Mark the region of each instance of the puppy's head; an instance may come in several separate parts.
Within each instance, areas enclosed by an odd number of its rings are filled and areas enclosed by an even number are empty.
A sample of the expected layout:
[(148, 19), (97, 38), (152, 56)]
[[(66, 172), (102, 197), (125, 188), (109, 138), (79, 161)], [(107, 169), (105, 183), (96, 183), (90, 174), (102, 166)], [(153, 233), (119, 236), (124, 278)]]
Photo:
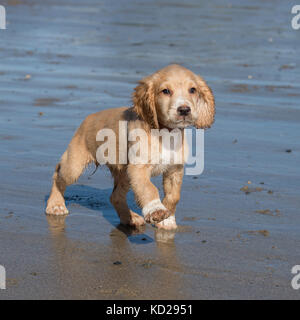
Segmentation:
[(176, 128), (184, 128), (190, 126), (203, 129), (208, 128), (213, 124), (214, 120), (215, 111), (213, 94), (211, 90), (203, 79), (189, 70), (179, 65), (170, 65), (141, 80), (135, 90), (133, 96), (134, 109), (141, 118), (149, 124), (151, 128), (155, 128), (166, 127), (171, 129)]

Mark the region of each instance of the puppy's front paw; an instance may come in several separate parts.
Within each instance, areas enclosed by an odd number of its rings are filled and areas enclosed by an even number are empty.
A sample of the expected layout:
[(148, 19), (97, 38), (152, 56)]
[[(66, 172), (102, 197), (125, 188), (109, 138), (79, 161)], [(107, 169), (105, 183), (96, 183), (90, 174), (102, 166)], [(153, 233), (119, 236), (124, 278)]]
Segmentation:
[(166, 230), (172, 231), (170, 230), (176, 230), (177, 228), (176, 220), (174, 215), (171, 215), (166, 219), (162, 221), (161, 222), (156, 224), (157, 229)]
[(69, 213), (64, 203), (59, 203), (51, 204), (52, 203), (48, 204), (46, 210), (46, 214), (51, 215), (67, 215)]
[(134, 228), (138, 228), (137, 229), (145, 225), (145, 221), (143, 217), (134, 212), (130, 210), (130, 219), (128, 223), (124, 223)]
[(126, 226), (128, 226), (139, 231), (141, 231), (143, 230), (146, 223), (144, 219), (145, 218), (141, 216), (131, 210), (130, 211), (128, 215), (128, 212), (127, 212), (121, 215), (120, 216), (120, 221), (121, 225)]

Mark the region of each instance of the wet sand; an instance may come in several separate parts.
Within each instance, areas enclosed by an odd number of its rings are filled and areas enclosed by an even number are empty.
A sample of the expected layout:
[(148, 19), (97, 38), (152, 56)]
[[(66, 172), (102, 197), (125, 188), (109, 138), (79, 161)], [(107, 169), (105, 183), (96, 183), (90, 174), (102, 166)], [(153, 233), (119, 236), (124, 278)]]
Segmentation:
[[(0, 30), (0, 176), (0, 264), (7, 268), (7, 290), (0, 290), (0, 299), (294, 299), (299, 299), (299, 292), (291, 288), (291, 267), (300, 263), (299, 244), (300, 225), (299, 166), (300, 155), (299, 136), (300, 33), (290, 27), (292, 1), (203, 1), (119, 1), (25, 1), (3, 1), (7, 11), (7, 30)], [(180, 63), (203, 76), (215, 92), (217, 112), (215, 126), (205, 133), (205, 172), (199, 177), (185, 176), (181, 199), (176, 213), (179, 229), (176, 233), (160, 232), (149, 226), (140, 235), (118, 225), (118, 218), (109, 201), (113, 182), (106, 169), (100, 169), (92, 177), (93, 167), (74, 185), (68, 188), (66, 198), (70, 214), (64, 219), (47, 218), (44, 214), (45, 202), (49, 194), (54, 167), (77, 127), (86, 115), (105, 108), (129, 105), (132, 89), (141, 77), (173, 62)], [(158, 178), (154, 182), (159, 185), (162, 179)], [(131, 193), (130, 204), (135, 206)]]

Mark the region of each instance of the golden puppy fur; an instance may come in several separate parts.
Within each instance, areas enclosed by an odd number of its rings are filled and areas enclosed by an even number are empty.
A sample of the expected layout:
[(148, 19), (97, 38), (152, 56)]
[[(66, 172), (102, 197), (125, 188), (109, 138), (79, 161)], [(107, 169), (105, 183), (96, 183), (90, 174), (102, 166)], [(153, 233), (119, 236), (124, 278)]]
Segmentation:
[[(46, 214), (59, 215), (68, 213), (64, 199), (64, 192), (67, 186), (75, 182), (89, 163), (93, 162), (98, 165), (96, 155), (98, 147), (104, 142), (96, 141), (96, 136), (99, 130), (106, 128), (112, 129), (116, 134), (117, 139), (116, 144), (119, 151), (119, 121), (128, 121), (128, 132), (133, 129), (140, 128), (145, 130), (149, 136), (151, 129), (165, 129), (170, 130), (177, 128), (182, 131), (185, 127), (192, 126), (199, 128), (208, 128), (213, 124), (215, 111), (213, 94), (211, 90), (203, 79), (189, 70), (179, 65), (170, 65), (141, 80), (133, 93), (133, 107), (124, 107), (105, 110), (88, 116), (79, 127), (57, 166), (53, 178), (53, 184), (50, 196), (47, 203)], [(155, 224), (158, 228), (171, 229), (176, 229), (175, 210), (180, 197), (184, 163), (176, 164), (153, 164), (149, 163), (143, 164), (106, 164), (110, 170), (114, 179), (114, 187), (110, 200), (118, 214), (122, 224), (138, 227), (146, 222)], [(126, 195), (131, 187), (133, 191), (137, 202), (142, 209), (144, 217), (141, 216), (130, 210), (127, 204)], [(160, 201), (158, 189), (152, 184), (150, 177), (159, 174), (163, 174), (164, 200)], [(132, 143), (128, 141), (128, 149)]]

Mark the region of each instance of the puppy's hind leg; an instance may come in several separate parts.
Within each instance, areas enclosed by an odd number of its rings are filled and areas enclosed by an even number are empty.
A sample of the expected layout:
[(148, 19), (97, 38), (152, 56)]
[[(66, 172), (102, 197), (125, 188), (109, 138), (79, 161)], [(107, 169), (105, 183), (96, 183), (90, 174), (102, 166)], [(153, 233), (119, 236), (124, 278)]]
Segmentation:
[(118, 214), (119, 215), (121, 224), (126, 225), (137, 228), (141, 226), (145, 225), (145, 221), (143, 217), (129, 209), (127, 202), (126, 196), (128, 192), (130, 187), (128, 179), (125, 173), (121, 173), (117, 175), (114, 175), (114, 189), (111, 195), (110, 200)]
[(59, 164), (57, 164), (53, 177), (53, 183), (51, 192), (49, 198), (47, 202), (46, 213), (50, 215), (61, 215), (68, 214), (68, 211), (65, 205), (64, 194), (65, 190), (67, 186), (73, 184), (80, 176), (87, 165), (92, 162), (92, 158), (79, 138), (75, 136), (71, 142), (68, 148), (63, 155)]

